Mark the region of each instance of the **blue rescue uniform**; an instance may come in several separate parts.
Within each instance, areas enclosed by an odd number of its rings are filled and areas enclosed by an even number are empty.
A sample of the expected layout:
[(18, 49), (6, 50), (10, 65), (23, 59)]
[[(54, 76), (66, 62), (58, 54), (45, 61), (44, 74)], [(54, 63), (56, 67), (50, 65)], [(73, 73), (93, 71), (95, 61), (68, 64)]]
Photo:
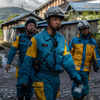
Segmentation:
[[(80, 79), (80, 77), (77, 73), (75, 69), (75, 68), (74, 64), (73, 59), (70, 53), (66, 42), (64, 36), (58, 33), (56, 33), (54, 38), (52, 38), (49, 34), (45, 28), (44, 30), (33, 37), (32, 38), (29, 44), (29, 45), (23, 64), (23, 75), (22, 82), (26, 84), (28, 83), (28, 80), (30, 72), (32, 71), (34, 67), (33, 64), (34, 59), (37, 57), (37, 59), (41, 61), (41, 65), (40, 70), (41, 71), (35, 72), (35, 81), (33, 85), (34, 86), (37, 97), (37, 100), (56, 100), (57, 93), (59, 89), (60, 82), (59, 77), (59, 73), (63, 72), (62, 66), (64, 68), (67, 73), (68, 71), (68, 73), (72, 79), (76, 77), (79, 79)], [(58, 43), (57, 47), (54, 47), (53, 49), (55, 39)], [(47, 56), (48, 54), (48, 58)]]
[[(88, 94), (89, 90), (89, 83), (88, 85), (89, 81), (89, 75), (91, 68), (91, 63), (93, 58), (96, 59), (100, 58), (99, 57), (99, 53), (98, 48), (96, 42), (89, 33), (87, 37), (86, 37), (80, 34), (79, 34), (75, 37), (74, 37), (69, 45), (69, 49), (72, 55), (74, 61), (75, 67), (79, 74), (80, 74), (82, 81), (81, 79), (83, 86), (83, 88), (81, 93), (80, 94), (73, 91), (76, 86), (75, 82), (74, 84), (73, 82), (72, 89), (72, 95), (76, 97), (80, 97), (85, 96)], [(97, 66), (99, 69), (99, 63), (100, 63), (98, 60), (97, 62)]]
[[(13, 59), (16, 54), (17, 50), (19, 50), (19, 60), (18, 65), (16, 71), (16, 77), (18, 78), (17, 85), (16, 83), (17, 87), (17, 94), (19, 98), (23, 96), (23, 94), (21, 92), (20, 88), (21, 86), (20, 81), (22, 77), (22, 64), (27, 50), (29, 42), (31, 38), (32, 37), (27, 36), (26, 33), (21, 34), (17, 35), (13, 43), (12, 44), (10, 51), (9, 51), (7, 64), (11, 64)], [(30, 79), (28, 81), (28, 85), (29, 89), (28, 93), (28, 97), (31, 98), (33, 94), (33, 85), (32, 87), (33, 80), (31, 76), (32, 75), (33, 77), (33, 73), (30, 73)]]

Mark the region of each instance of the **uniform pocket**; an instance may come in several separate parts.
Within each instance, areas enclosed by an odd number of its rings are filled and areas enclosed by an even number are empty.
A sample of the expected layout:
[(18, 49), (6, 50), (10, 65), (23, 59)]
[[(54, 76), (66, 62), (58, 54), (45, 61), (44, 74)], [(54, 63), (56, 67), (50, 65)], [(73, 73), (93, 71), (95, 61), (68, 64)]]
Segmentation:
[(18, 73), (19, 69), (18, 65), (16, 68), (15, 77), (18, 78)]
[(44, 92), (44, 86), (43, 82), (34, 82), (33, 84), (36, 94), (37, 100), (46, 100)]

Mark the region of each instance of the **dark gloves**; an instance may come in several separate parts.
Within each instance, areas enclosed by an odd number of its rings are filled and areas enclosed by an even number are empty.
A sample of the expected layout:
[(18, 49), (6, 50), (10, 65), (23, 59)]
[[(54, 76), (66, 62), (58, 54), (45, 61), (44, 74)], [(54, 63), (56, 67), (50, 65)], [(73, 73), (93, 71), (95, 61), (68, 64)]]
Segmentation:
[(21, 87), (21, 91), (23, 95), (23, 96), (27, 96), (28, 92), (28, 85), (22, 85)]
[(94, 71), (94, 72), (98, 72), (99, 68), (95, 68)]
[(94, 72), (98, 72), (99, 68), (97, 66), (97, 60), (93, 58), (93, 68)]
[(76, 84), (78, 88), (80, 84), (81, 86), (81, 81), (79, 79), (78, 80), (76, 76), (74, 79), (73, 77), (73, 80)]
[(97, 72), (99, 70), (98, 66), (97, 68)]

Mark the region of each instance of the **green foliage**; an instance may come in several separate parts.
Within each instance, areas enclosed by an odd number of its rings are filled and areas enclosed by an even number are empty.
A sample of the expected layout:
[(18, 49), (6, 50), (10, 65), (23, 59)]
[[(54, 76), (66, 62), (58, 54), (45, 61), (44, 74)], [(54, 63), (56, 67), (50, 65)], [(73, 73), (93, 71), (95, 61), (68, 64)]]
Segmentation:
[(82, 19), (80, 20), (85, 20), (98, 19), (100, 18), (100, 10), (96, 15), (96, 12), (94, 11), (90, 12), (92, 11), (85, 11), (81, 13), (83, 14), (78, 16)]
[(77, 20), (78, 14), (79, 16), (78, 12), (67, 12), (69, 13), (65, 14), (65, 19), (63, 20), (68, 21), (72, 21)]
[(0, 21), (0, 25), (2, 23), (4, 23), (4, 21)]
[(100, 34), (96, 35), (95, 39), (98, 45), (100, 45), (100, 35), (98, 35)]
[(100, 19), (98, 22), (98, 33), (100, 33)]
[[(14, 15), (10, 14), (9, 18), (5, 20), (8, 21), (20, 15), (16, 14)], [(1, 28), (0, 27), (0, 39), (2, 39), (2, 35), (3, 37), (2, 32)], [(4, 21), (0, 21), (0, 24), (6, 22)]]
[(5, 20), (8, 21), (18, 16), (19, 16), (19, 14), (15, 14), (15, 15), (10, 14), (9, 18)]
[(80, 14), (77, 12), (69, 12), (66, 14), (65, 15), (65, 21), (70, 21), (83, 20), (89, 20), (96, 19), (100, 19), (100, 10), (97, 14), (95, 11), (92, 11), (92, 12), (88, 10), (89, 11), (83, 11), (82, 14)]
[(0, 28), (0, 39), (2, 39), (2, 30)]

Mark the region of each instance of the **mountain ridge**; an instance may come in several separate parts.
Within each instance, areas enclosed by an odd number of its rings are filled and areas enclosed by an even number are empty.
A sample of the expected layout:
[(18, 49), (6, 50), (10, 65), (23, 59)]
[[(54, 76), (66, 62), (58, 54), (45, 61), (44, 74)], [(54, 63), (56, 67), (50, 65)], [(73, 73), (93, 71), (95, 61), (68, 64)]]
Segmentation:
[(0, 8), (0, 20), (4, 20), (3, 21), (7, 19), (7, 17), (8, 19), (10, 15), (15, 15), (16, 14), (20, 15), (25, 13), (29, 13), (30, 11), (23, 8), (17, 7), (2, 7), (4, 8)]

